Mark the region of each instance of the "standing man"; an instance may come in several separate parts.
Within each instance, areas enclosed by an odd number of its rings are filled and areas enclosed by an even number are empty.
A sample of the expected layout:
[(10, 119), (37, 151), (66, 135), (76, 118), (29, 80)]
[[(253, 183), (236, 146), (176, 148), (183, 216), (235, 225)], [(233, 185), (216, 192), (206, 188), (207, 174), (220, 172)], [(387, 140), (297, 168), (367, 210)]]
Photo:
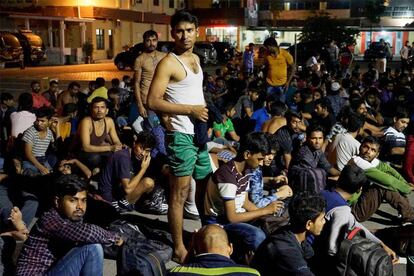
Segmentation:
[(253, 74), (254, 66), (254, 45), (253, 43), (249, 43), (248, 48), (246, 48), (243, 54), (243, 69), (246, 77), (247, 77), (252, 74)]
[(277, 46), (277, 42), (275, 46), (269, 47), (269, 55), (265, 59), (265, 66), (267, 73), (266, 81), (268, 86), (267, 89), (267, 95), (272, 96), (281, 101), (285, 102), (284, 90), (288, 87), (292, 77), (295, 71), (295, 66), (292, 55), (287, 51)]
[(408, 57), (410, 56), (410, 46), (409, 41), (406, 41), (404, 45), (403, 46), (400, 51), (401, 61), (401, 71), (404, 75), (405, 70), (408, 67), (407, 64)]
[(202, 131), (197, 131), (197, 136), (195, 133), (203, 123), (207, 122), (208, 114), (203, 93), (203, 74), (199, 59), (193, 52), (194, 44), (198, 35), (198, 19), (190, 13), (183, 11), (179, 11), (171, 17), (171, 35), (175, 40), (175, 49), (164, 58), (157, 67), (154, 76), (148, 95), (148, 107), (153, 110), (169, 116), (166, 126), (168, 131), (167, 135), (169, 163), (171, 167), (169, 208), (168, 217), (174, 243), (174, 259), (182, 263), (187, 255), (187, 251), (184, 245), (182, 236), (183, 224), (183, 207), (189, 191), (191, 175), (197, 181), (196, 200), (200, 215), (202, 214), (203, 198), (205, 187), (205, 181), (211, 172), (210, 162), (206, 146), (196, 142), (201, 135), (207, 135)]
[(160, 60), (166, 56), (166, 53), (162, 52), (156, 50), (158, 41), (158, 34), (152, 30), (147, 30), (143, 35), (143, 39), (145, 50), (143, 53), (136, 58), (134, 67), (135, 89), (135, 94), (139, 113), (142, 117), (146, 118), (148, 114), (146, 106), (148, 93), (154, 73), (156, 67)]

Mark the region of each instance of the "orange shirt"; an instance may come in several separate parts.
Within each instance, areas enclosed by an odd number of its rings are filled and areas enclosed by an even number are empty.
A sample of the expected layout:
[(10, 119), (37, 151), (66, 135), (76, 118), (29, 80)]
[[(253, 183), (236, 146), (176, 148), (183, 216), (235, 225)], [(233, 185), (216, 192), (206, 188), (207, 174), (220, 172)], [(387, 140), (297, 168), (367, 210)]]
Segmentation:
[(271, 55), (266, 56), (265, 62), (267, 63), (268, 67), (268, 71), (266, 80), (269, 85), (274, 86), (281, 86), (287, 83), (287, 71), (288, 65), (293, 64), (293, 58), (289, 52), (283, 49), (279, 48), (279, 53), (276, 57)]
[(36, 109), (40, 108), (44, 106), (49, 107), (51, 106), (51, 103), (40, 93), (37, 94), (32, 92), (31, 95), (32, 93), (33, 104), (33, 108)]

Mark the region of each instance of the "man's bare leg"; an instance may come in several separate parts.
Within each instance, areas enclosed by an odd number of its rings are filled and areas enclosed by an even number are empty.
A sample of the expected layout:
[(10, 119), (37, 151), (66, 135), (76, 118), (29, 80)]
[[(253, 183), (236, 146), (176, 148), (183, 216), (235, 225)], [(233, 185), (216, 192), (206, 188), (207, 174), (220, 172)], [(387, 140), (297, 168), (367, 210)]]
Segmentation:
[(191, 176), (185, 176), (179, 177), (170, 175), (170, 193), (168, 213), (168, 220), (171, 232), (174, 246), (173, 260), (183, 264), (188, 252), (184, 245), (183, 240), (183, 211), (185, 200), (187, 199), (190, 187)]
[(125, 197), (129, 203), (134, 203), (138, 201), (143, 194), (151, 192), (153, 189), (155, 184), (153, 179), (148, 177), (144, 177), (135, 188), (136, 189), (132, 190), (129, 194), (128, 193)]

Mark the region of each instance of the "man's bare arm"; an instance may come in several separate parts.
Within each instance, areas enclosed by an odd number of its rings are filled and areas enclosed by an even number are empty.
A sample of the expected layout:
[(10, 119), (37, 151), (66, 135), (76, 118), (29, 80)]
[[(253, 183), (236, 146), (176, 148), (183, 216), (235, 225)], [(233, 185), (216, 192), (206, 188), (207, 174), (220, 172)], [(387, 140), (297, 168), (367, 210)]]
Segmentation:
[(203, 105), (195, 105), (179, 104), (171, 103), (165, 100), (164, 97), (168, 83), (173, 79), (177, 66), (177, 62), (174, 62), (171, 56), (167, 56), (167, 57), (161, 60), (156, 69), (154, 75), (153, 80), (150, 87), (147, 101), (148, 107), (152, 110), (164, 113), (164, 114), (185, 115), (191, 116), (195, 118), (203, 121), (207, 121), (208, 117), (208, 112), (207, 108)]
[(134, 85), (136, 101), (137, 103), (139, 112), (141, 116), (145, 117), (147, 116), (145, 107), (144, 106), (142, 101), (140, 87), (142, 71), (141, 64), (139, 57), (135, 60), (134, 71), (134, 77), (135, 81)]

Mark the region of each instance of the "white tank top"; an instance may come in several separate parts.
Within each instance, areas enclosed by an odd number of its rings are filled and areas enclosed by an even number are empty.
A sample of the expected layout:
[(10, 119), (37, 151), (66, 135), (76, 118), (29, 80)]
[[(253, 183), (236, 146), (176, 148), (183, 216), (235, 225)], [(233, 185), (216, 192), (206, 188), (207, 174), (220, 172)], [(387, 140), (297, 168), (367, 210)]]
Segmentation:
[[(197, 63), (198, 67), (198, 73), (196, 74), (181, 61), (178, 56), (173, 53), (171, 53), (182, 65), (186, 73), (186, 77), (182, 80), (178, 82), (168, 84), (165, 94), (165, 100), (169, 102), (177, 104), (200, 105), (205, 105), (205, 101), (203, 91), (203, 74), (201, 66)], [(171, 122), (173, 129), (171, 130), (187, 134), (194, 134), (194, 126), (190, 119), (190, 117), (185, 115), (171, 115)]]

